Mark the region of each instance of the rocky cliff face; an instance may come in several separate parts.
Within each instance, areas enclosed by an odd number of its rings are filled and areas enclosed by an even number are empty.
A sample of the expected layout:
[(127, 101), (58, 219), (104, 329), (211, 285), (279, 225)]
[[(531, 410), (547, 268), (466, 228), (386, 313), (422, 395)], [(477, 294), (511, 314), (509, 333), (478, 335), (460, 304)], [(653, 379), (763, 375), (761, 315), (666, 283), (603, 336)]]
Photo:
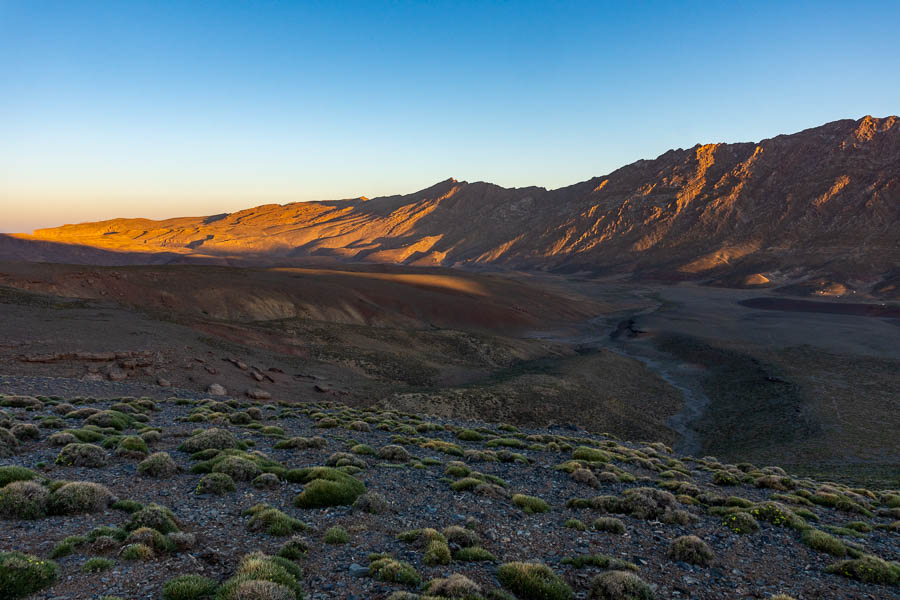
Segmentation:
[(750, 285), (812, 277), (874, 285), (897, 274), (900, 263), (900, 124), (897, 117), (844, 120), (755, 143), (697, 145), (689, 149), (671, 150), (653, 160), (641, 160), (602, 177), (554, 190), (534, 187), (507, 189), (484, 182), (468, 183), (450, 179), (410, 195), (260, 206), (233, 214), (164, 220), (121, 219), (35, 231), (34, 239), (125, 252), (215, 257), (230, 256), (278, 258), (308, 256), (415, 265), (476, 266), (566, 271), (619, 272), (670, 279), (703, 278)]

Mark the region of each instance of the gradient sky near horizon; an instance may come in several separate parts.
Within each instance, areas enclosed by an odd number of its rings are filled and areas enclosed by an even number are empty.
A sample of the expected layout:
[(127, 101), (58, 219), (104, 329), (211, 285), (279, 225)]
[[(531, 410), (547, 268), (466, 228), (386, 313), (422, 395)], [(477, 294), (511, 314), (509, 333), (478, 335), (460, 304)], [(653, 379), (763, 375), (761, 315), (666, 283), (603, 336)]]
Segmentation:
[(900, 114), (900, 2), (407, 2), (185, 2), (0, 0), (0, 232), (30, 232), (33, 228), (124, 216), (164, 217), (229, 212), (264, 203), (409, 193), (449, 177), (514, 186), (558, 187), (602, 175), (632, 161), (701, 142), (754, 141), (844, 118)]

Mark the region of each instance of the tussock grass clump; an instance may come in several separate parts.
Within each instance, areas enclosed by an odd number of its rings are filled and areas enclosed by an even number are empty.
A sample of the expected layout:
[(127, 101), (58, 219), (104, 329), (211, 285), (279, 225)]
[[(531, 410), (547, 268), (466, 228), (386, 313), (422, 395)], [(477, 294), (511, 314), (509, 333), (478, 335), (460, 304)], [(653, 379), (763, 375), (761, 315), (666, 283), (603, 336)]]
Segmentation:
[(749, 509), (749, 513), (755, 518), (772, 524), (777, 526), (786, 527), (802, 531), (810, 527), (805, 520), (783, 505), (779, 503), (770, 501), (755, 505)]
[(438, 565), (445, 565), (450, 563), (452, 556), (448, 545), (445, 540), (437, 539), (433, 539), (427, 543), (423, 557), (423, 562), (427, 565), (431, 566)]
[(355, 456), (351, 453), (343, 452), (335, 452), (327, 459), (326, 464), (331, 467), (353, 467), (359, 469), (364, 469), (368, 467), (367, 463), (362, 459)]
[(32, 555), (13, 551), (14, 552), (0, 552), (0, 598), (14, 600), (28, 596), (33, 593), (50, 586), (56, 581), (59, 570), (57, 564), (52, 561), (44, 560)]
[(531, 514), (549, 512), (551, 509), (550, 505), (542, 499), (535, 497), (522, 494), (515, 494), (512, 498), (513, 503), (523, 509), (526, 513)]
[(138, 543), (126, 545), (121, 551), (120, 556), (123, 560), (135, 561), (142, 560), (150, 560), (154, 558), (155, 554), (152, 548), (146, 544)]
[(446, 528), (442, 532), (448, 543), (455, 544), (463, 548), (478, 546), (481, 542), (480, 536), (473, 530), (457, 525), (453, 525)]
[(50, 492), (43, 486), (35, 482), (27, 481), (14, 481), (4, 486), (0, 491), (0, 517), (8, 519), (37, 519), (45, 516), (47, 509), (47, 500)]
[(132, 530), (142, 527), (148, 527), (156, 530), (161, 533), (166, 534), (179, 531), (178, 524), (172, 511), (165, 507), (155, 504), (150, 504), (133, 514), (126, 528)]
[(444, 471), (444, 475), (454, 478), (468, 477), (472, 473), (471, 469), (461, 461), (450, 461)]
[(375, 450), (370, 446), (366, 444), (357, 444), (350, 448), (350, 452), (354, 454), (360, 455), (371, 456), (375, 455)]
[(403, 561), (399, 561), (388, 556), (380, 556), (371, 561), (368, 568), (370, 576), (378, 580), (391, 583), (398, 583), (411, 586), (418, 586), (421, 582), (421, 577), (412, 565)]
[(84, 424), (107, 429), (113, 429), (120, 431), (133, 427), (135, 419), (131, 416), (116, 410), (104, 410), (90, 415), (85, 419)]
[(754, 485), (758, 488), (765, 488), (783, 491), (788, 491), (794, 489), (796, 483), (789, 477), (774, 475), (765, 475), (754, 479)]
[(126, 436), (119, 441), (115, 451), (116, 456), (121, 456), (131, 458), (142, 458), (147, 456), (149, 449), (144, 439), (138, 436)]
[(5, 428), (0, 427), (0, 458), (10, 457), (14, 455), (18, 449), (19, 443), (15, 436), (14, 436)]
[(210, 473), (201, 478), (195, 490), (196, 494), (206, 494), (221, 495), (236, 491), (236, 486), (234, 480), (228, 474), (216, 472), (217, 473)]
[(230, 432), (226, 430), (215, 428), (210, 428), (197, 433), (186, 440), (179, 446), (179, 450), (193, 454), (200, 451), (214, 449), (221, 450), (234, 448), (238, 447), (238, 442)]
[(868, 533), (874, 530), (871, 524), (862, 521), (855, 521), (847, 523), (844, 527), (860, 533)]
[(167, 478), (173, 476), (179, 471), (179, 467), (168, 453), (164, 452), (157, 452), (149, 456), (140, 462), (137, 467), (138, 471), (141, 475), (158, 478)]
[(114, 561), (110, 559), (99, 557), (89, 558), (82, 566), (81, 571), (88, 573), (95, 573), (105, 571), (111, 568), (115, 565)]
[(580, 555), (563, 559), (562, 563), (569, 565), (577, 569), (588, 567), (595, 567), (605, 569), (612, 569), (637, 571), (638, 567), (633, 563), (605, 555), (591, 554)]
[(284, 450), (290, 448), (295, 448), (298, 450), (307, 450), (311, 448), (323, 448), (328, 445), (328, 441), (319, 435), (311, 437), (294, 437), (283, 440), (276, 441), (274, 448), (277, 450)]
[(286, 479), (291, 482), (304, 484), (304, 490), (294, 498), (294, 505), (300, 508), (317, 508), (333, 506), (352, 505), (354, 501), (366, 491), (365, 485), (357, 479), (337, 469), (325, 467), (313, 467), (288, 471), (285, 475)]
[(393, 444), (389, 444), (380, 448), (377, 452), (377, 457), (383, 460), (399, 463), (406, 463), (411, 459), (411, 455), (406, 449), (401, 446)]
[(62, 447), (79, 441), (75, 435), (69, 432), (63, 431), (59, 432), (56, 432), (50, 435), (47, 439), (47, 443), (52, 447)]
[(216, 595), (216, 600), (301, 600), (302, 590), (299, 582), (302, 577), (302, 570), (295, 564), (284, 558), (257, 553), (252, 553), (243, 558), (234, 576), (221, 585)]
[(864, 582), (886, 585), (900, 585), (900, 563), (889, 562), (872, 555), (864, 555), (857, 559), (840, 561), (826, 567), (826, 572), (839, 575)]
[(563, 524), (566, 528), (574, 529), (578, 531), (584, 531), (588, 528), (581, 520), (574, 518), (570, 518), (565, 520)]
[(803, 532), (801, 539), (804, 544), (817, 551), (826, 553), (838, 557), (844, 557), (847, 553), (847, 549), (842, 541), (820, 530), (810, 528)]
[(462, 448), (456, 444), (440, 440), (432, 439), (419, 445), (424, 449), (434, 450), (440, 452), (451, 455), (460, 456), (464, 455)]
[(351, 540), (349, 534), (342, 526), (334, 526), (327, 529), (323, 537), (323, 542), (330, 544), (342, 544), (347, 543)]
[(291, 560), (298, 560), (304, 557), (309, 552), (309, 545), (306, 540), (299, 536), (294, 536), (282, 546), (277, 553), (278, 556)]
[(28, 468), (16, 466), (0, 466), (0, 488), (1, 488), (14, 481), (29, 481), (34, 479), (37, 477), (37, 473)]
[(105, 466), (108, 461), (108, 456), (106, 451), (99, 446), (93, 444), (81, 443), (73, 443), (63, 447), (56, 459), (56, 463), (67, 466), (94, 468), (99, 468)]
[(624, 492), (623, 505), (628, 512), (637, 518), (647, 520), (662, 519), (666, 513), (677, 509), (678, 503), (674, 495), (663, 490), (647, 487), (629, 489)]
[(397, 535), (398, 540), (409, 543), (418, 543), (423, 546), (429, 542), (434, 540), (438, 540), (446, 543), (447, 540), (442, 533), (433, 528), (420, 528), (422, 529), (407, 530)]
[(223, 473), (229, 476), (236, 481), (249, 481), (261, 474), (260, 468), (252, 461), (246, 458), (239, 456), (227, 456), (217, 461), (213, 467), (213, 473)]
[(298, 531), (302, 531), (308, 528), (303, 522), (275, 508), (265, 504), (259, 504), (243, 512), (246, 515), (253, 515), (247, 526), (252, 530), (257, 531), (265, 531), (267, 534), (275, 536), (285, 536), (290, 535)]
[(481, 586), (464, 575), (455, 573), (446, 578), (433, 579), (426, 584), (425, 589), (426, 594), (443, 598), (457, 598), (464, 599), (480, 597), (482, 590)]
[(58, 488), (50, 494), (47, 500), (48, 511), (53, 514), (62, 515), (68, 515), (97, 512), (103, 510), (111, 503), (113, 496), (106, 486), (91, 482), (69, 482)]
[(11, 428), (10, 432), (14, 437), (20, 441), (35, 440), (40, 439), (40, 430), (36, 425), (28, 423), (18, 423)]
[(188, 574), (190, 575), (181, 575), (169, 580), (163, 585), (162, 592), (162, 600), (212, 600), (218, 587), (218, 583), (214, 580), (198, 575)]
[(594, 530), (620, 535), (625, 533), (626, 529), (623, 521), (617, 518), (611, 517), (599, 517), (593, 521), (592, 526)]
[(251, 484), (254, 488), (261, 489), (272, 489), (278, 487), (281, 482), (277, 475), (270, 473), (263, 473), (251, 480)]
[(477, 431), (470, 429), (463, 429), (456, 432), (455, 435), (456, 438), (463, 441), (469, 441), (473, 442), (477, 441), (481, 441), (485, 438), (482, 434)]
[(371, 432), (371, 426), (364, 421), (353, 421), (347, 424), (346, 428), (350, 430), (362, 432)]
[(161, 552), (171, 552), (174, 548), (174, 543), (167, 537), (156, 530), (149, 527), (139, 527), (125, 537), (125, 542), (131, 544), (143, 544)]
[(681, 561), (700, 566), (709, 566), (713, 561), (715, 557), (714, 553), (711, 547), (698, 537), (693, 535), (677, 537), (670, 545), (667, 553), (670, 558)]
[(654, 594), (650, 586), (634, 573), (618, 570), (613, 570), (601, 574), (594, 578), (591, 585), (589, 598), (593, 600), (654, 600)]
[(353, 504), (353, 508), (372, 514), (382, 514), (391, 510), (391, 503), (383, 496), (376, 492), (366, 492), (357, 498)]
[(601, 462), (605, 463), (610, 461), (610, 456), (605, 452), (598, 449), (585, 446), (579, 446), (574, 450), (572, 455), (574, 460), (581, 460), (589, 462)]
[(480, 546), (473, 546), (459, 549), (453, 553), (453, 559), (455, 560), (469, 562), (497, 562), (496, 558), (492, 553)]
[[(597, 476), (589, 469), (581, 467), (578, 467), (571, 472), (571, 476), (574, 481), (588, 485), (594, 488), (598, 488), (601, 487), (601, 483)], [(614, 474), (612, 479), (615, 479)]]
[(502, 586), (524, 600), (569, 600), (574, 597), (572, 589), (546, 565), (539, 563), (512, 562), (501, 565), (498, 569), (497, 576)]

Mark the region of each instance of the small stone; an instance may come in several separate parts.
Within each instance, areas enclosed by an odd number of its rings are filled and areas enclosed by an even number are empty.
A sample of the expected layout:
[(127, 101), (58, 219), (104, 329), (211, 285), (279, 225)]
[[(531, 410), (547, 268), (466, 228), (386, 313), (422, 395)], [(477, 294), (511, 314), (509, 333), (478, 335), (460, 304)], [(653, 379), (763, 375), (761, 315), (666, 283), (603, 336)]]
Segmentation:
[(226, 388), (219, 384), (215, 383), (210, 385), (207, 389), (207, 393), (217, 396), (223, 396), (227, 394)]
[(368, 575), (368, 568), (363, 566), (356, 563), (352, 563), (349, 568), (349, 574), (353, 577), (364, 577)]

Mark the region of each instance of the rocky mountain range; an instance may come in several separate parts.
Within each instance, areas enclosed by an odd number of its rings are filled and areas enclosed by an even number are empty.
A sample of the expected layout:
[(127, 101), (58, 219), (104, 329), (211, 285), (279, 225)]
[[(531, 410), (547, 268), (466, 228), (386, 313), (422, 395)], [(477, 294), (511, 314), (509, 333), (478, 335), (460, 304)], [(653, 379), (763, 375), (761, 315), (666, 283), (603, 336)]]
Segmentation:
[(412, 194), (378, 198), (263, 205), (230, 214), (162, 220), (120, 219), (38, 230), (31, 236), (9, 236), (0, 242), (0, 254), (19, 259), (101, 263), (149, 263), (199, 261), (329, 259), (428, 266), (476, 267), (617, 274), (664, 279), (709, 279), (729, 285), (762, 285), (815, 279), (824, 289), (836, 285), (895, 292), (900, 275), (900, 125), (897, 117), (868, 118), (844, 120), (754, 143), (708, 144), (669, 151), (652, 160), (640, 160), (604, 176), (554, 190), (532, 187), (507, 189), (485, 182), (470, 183), (449, 179)]

